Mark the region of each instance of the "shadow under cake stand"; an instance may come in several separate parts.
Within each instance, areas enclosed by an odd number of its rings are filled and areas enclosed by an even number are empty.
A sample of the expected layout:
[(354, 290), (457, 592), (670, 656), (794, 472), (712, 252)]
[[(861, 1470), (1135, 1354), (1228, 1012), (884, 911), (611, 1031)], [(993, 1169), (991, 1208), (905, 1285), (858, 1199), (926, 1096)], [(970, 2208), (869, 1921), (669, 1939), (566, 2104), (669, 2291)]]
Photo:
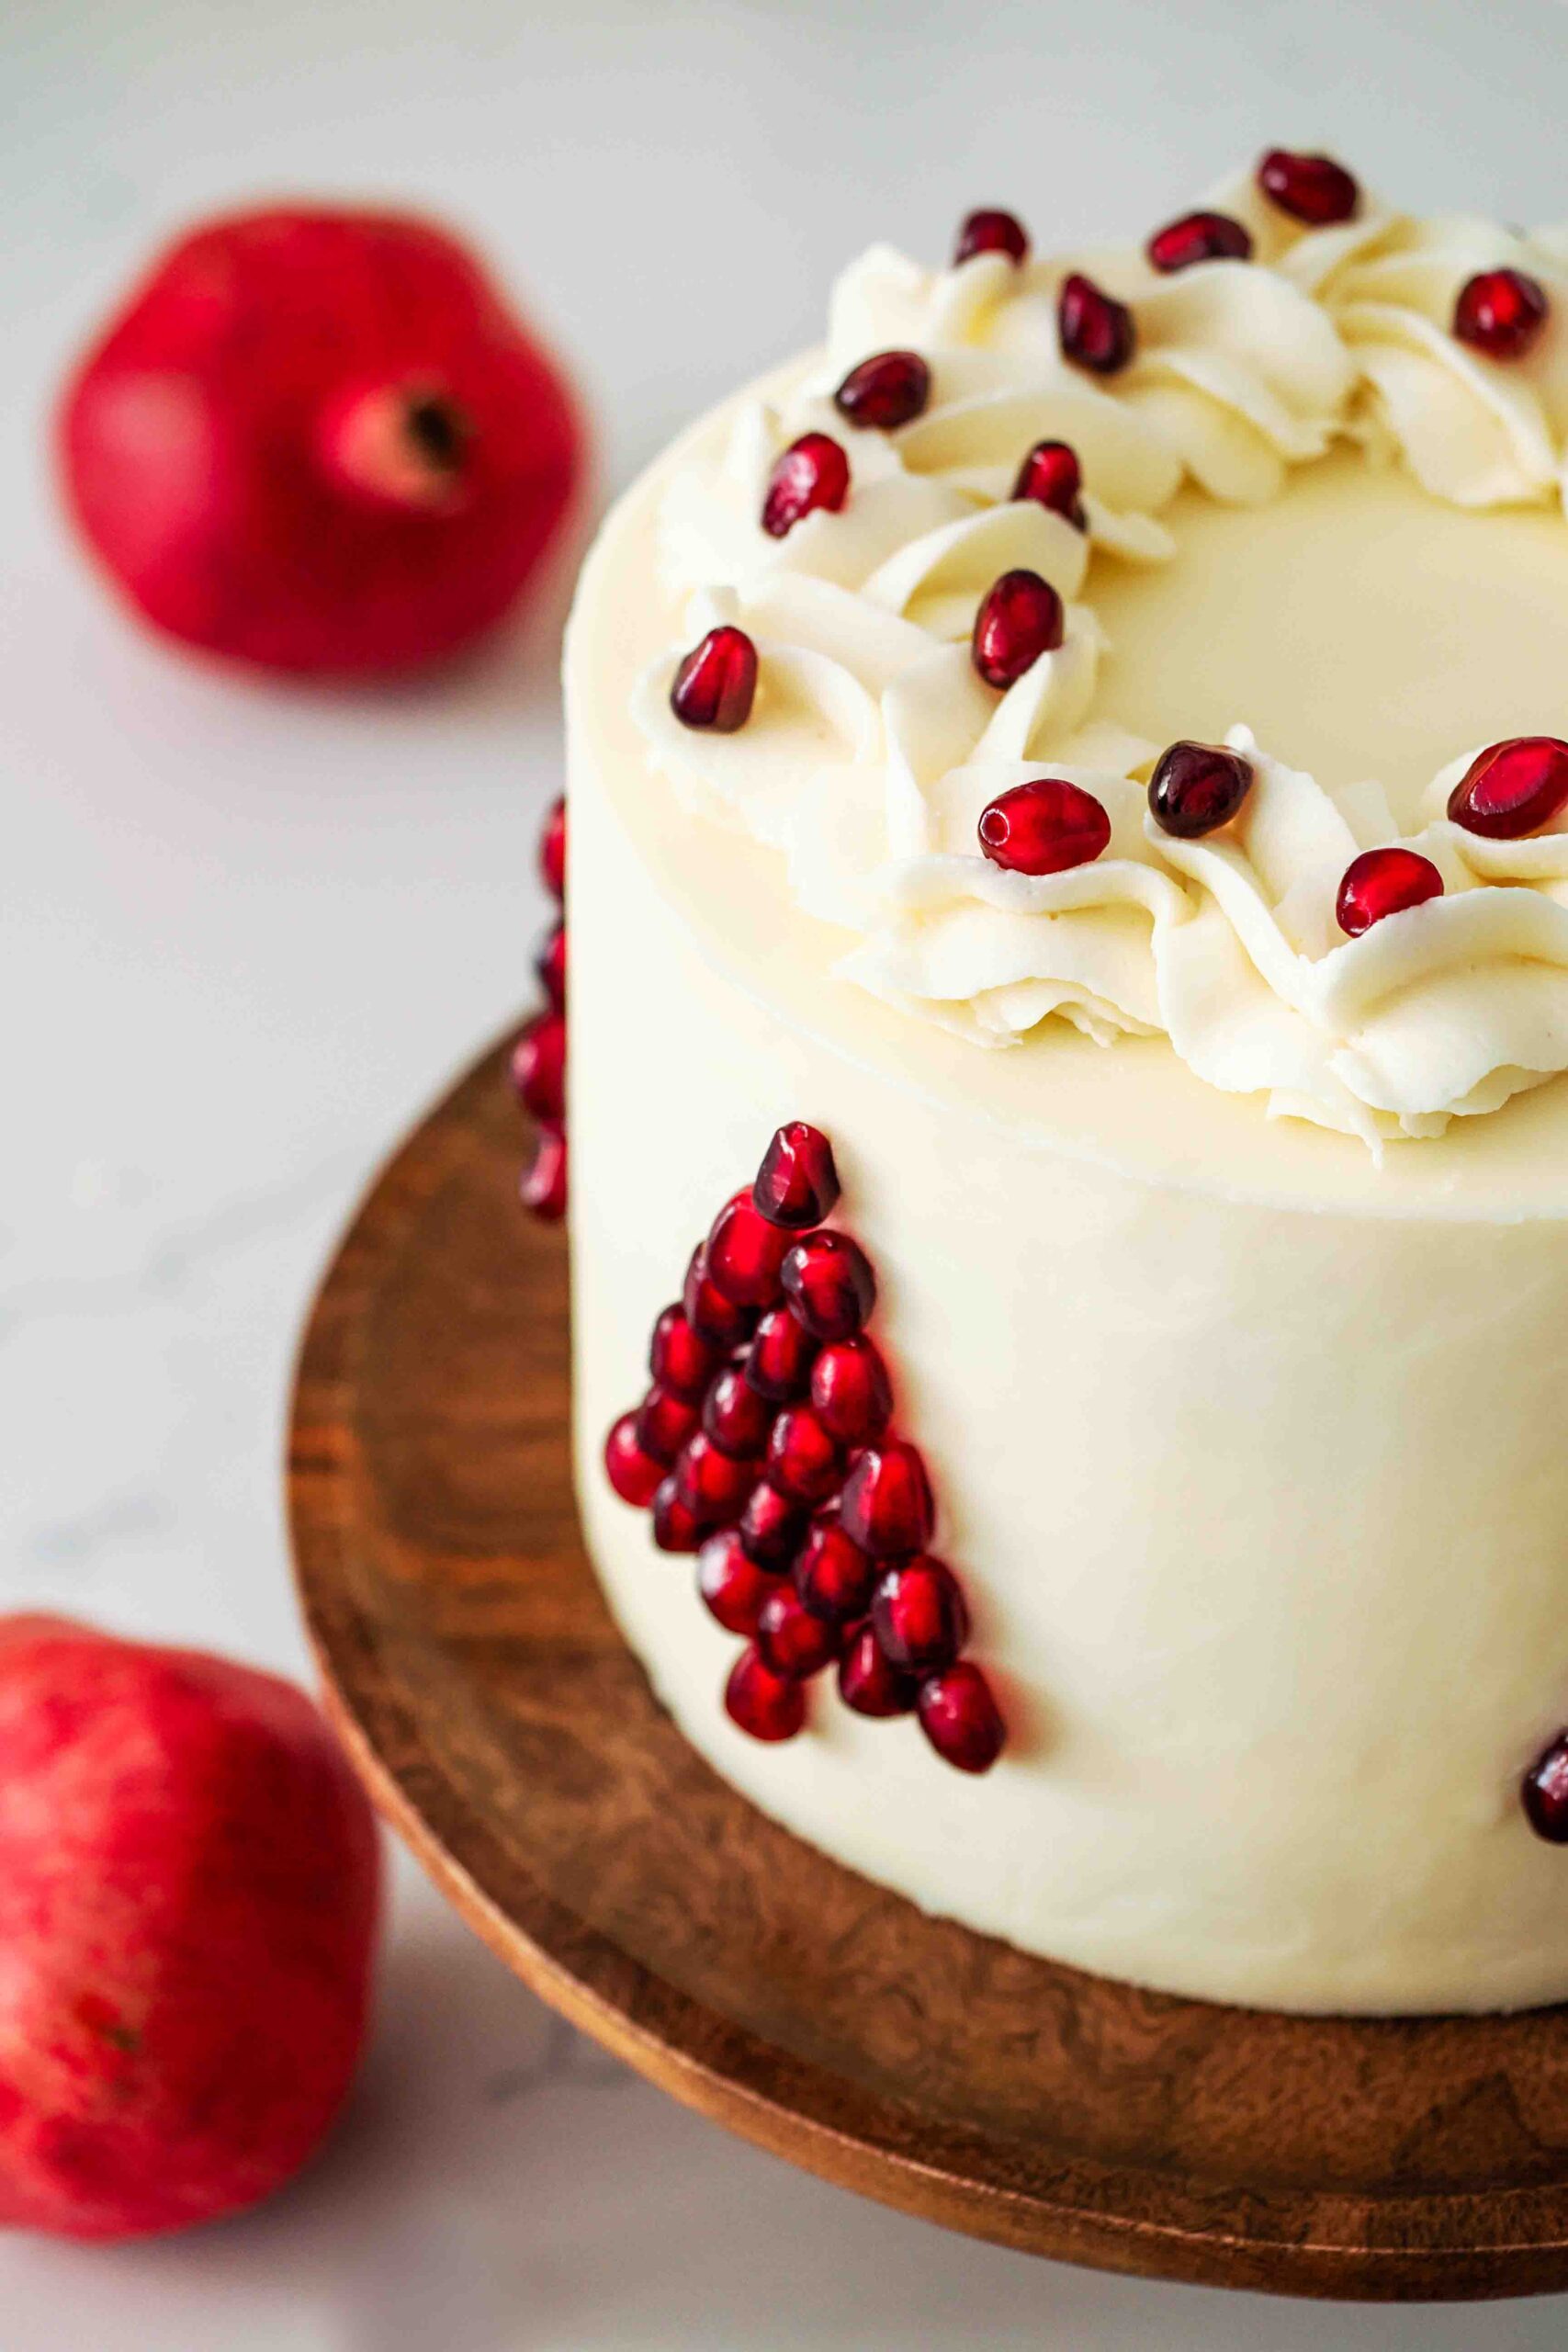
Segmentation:
[(316, 1300), (303, 1346), (291, 1425), (290, 1494), (299, 1588), (334, 1720), (378, 1804), (467, 1920), (531, 1987), (577, 2024), (686, 2104), (830, 2180), (933, 2221), (1021, 2249), (1122, 2271), (1277, 2292), (1393, 2300), (1491, 2296), (1568, 2289), (1568, 2008), (1503, 2017), (1373, 2020), (1292, 2018), (1153, 1995), (1020, 1953), (876, 1888), (773, 1825), (721, 1781), (674, 1729), (608, 1615), (583, 1550), (572, 1495), (569, 1443), (569, 1313), (564, 1238), (520, 1211), (515, 1187), (525, 1148), (498, 1044), (399, 1149), (361, 1207)]

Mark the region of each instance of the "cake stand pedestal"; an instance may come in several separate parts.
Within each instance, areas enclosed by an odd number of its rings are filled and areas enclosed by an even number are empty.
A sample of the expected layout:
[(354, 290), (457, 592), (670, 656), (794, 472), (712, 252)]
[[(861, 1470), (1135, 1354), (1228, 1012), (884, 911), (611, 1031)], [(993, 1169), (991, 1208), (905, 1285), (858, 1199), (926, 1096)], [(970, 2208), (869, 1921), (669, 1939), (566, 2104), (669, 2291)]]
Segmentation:
[(1568, 2008), (1506, 2018), (1364, 2020), (1294, 2018), (1147, 1994), (1019, 1953), (874, 1888), (774, 1826), (720, 1781), (674, 1729), (610, 1620), (582, 1549), (570, 1482), (568, 1293), (564, 1238), (520, 1211), (515, 1188), (525, 1145), (497, 1045), (404, 1143), (364, 1203), (316, 1300), (303, 1347), (291, 1428), (290, 1493), (299, 1591), (334, 1720), (377, 1803), (468, 1922), (542, 1997), (679, 2099), (827, 2178), (926, 2218), (1021, 2249), (1118, 2270), (1276, 2292), (1392, 2300), (1495, 2296), (1568, 2288)]

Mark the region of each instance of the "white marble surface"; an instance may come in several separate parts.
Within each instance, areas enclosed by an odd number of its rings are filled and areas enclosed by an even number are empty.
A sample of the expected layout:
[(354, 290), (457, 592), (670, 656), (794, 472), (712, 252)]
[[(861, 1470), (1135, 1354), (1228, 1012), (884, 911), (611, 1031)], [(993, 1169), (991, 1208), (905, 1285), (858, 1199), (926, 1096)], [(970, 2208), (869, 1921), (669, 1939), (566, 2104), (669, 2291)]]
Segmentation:
[[(286, 1579), (276, 1470), (287, 1374), (301, 1305), (338, 1225), (384, 1144), (523, 995), (537, 904), (527, 844), (559, 763), (548, 631), (438, 689), (337, 699), (233, 684), (143, 643), (106, 605), (64, 543), (45, 492), (39, 446), (51, 390), (69, 352), (151, 240), (204, 206), (285, 187), (423, 197), (480, 232), (575, 359), (599, 413), (605, 475), (618, 482), (696, 406), (803, 338), (834, 264), (875, 232), (936, 252), (969, 202), (1015, 201), (1043, 234), (1138, 227), (1263, 138), (1324, 139), (1410, 201), (1568, 215), (1559, 124), (1568, 20), (1549, 0), (1353, 6), (1037, 0), (772, 6), (718, 0), (517, 8), (502, 0), (12, 0), (0, 19), (0, 279), (7, 345), (0, 385), (0, 1605), (47, 1600), (118, 1625), (303, 1667)], [(1044, 2346), (1055, 2352), (1548, 2351), (1568, 2335), (1568, 2301), (1464, 2312), (1324, 2311), (1092, 2277), (968, 2244), (849, 2199), (735, 2143), (667, 2102), (558, 2026), (401, 1871), (378, 2035), (352, 2116), (318, 2167), (265, 2212), (186, 2240), (108, 2252), (0, 2240), (0, 2344), (24, 2352), (606, 2352), (606, 2348)]]

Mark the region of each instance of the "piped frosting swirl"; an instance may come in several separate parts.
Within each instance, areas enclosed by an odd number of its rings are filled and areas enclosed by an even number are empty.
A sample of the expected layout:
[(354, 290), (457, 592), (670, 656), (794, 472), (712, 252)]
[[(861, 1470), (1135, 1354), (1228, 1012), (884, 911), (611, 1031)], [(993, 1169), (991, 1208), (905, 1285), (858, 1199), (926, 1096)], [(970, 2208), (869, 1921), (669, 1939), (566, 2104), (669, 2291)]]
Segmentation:
[[(1244, 174), (1203, 199), (1250, 232), (1252, 259), (1207, 261), (1167, 277), (1127, 250), (1014, 261), (993, 251), (937, 273), (878, 246), (845, 273), (832, 295), (827, 348), (782, 397), (743, 406), (724, 446), (679, 468), (662, 502), (660, 556), (669, 587), (687, 602), (688, 641), (724, 621), (744, 628), (761, 657), (756, 707), (739, 735), (694, 734), (669, 708), (675, 648), (638, 680), (633, 707), (654, 759), (693, 809), (721, 817), (784, 853), (791, 893), (805, 909), (860, 935), (840, 968), (863, 988), (987, 1046), (1008, 1045), (1057, 1018), (1100, 1041), (1160, 1034), (1199, 1079), (1367, 1141), (1428, 1136), (1568, 1068), (1568, 829), (1506, 842), (1477, 839), (1442, 813), (1473, 745), (1431, 783), (1420, 831), (1402, 836), (1377, 786), (1331, 791), (1232, 729), (1256, 781), (1235, 822), (1203, 841), (1173, 840), (1148, 816), (1145, 780), (1159, 749), (1094, 716), (1102, 635), (1083, 593), (1090, 557), (1159, 563), (1174, 553), (1161, 514), (1187, 478), (1225, 502), (1262, 502), (1340, 439), (1396, 452), (1428, 492), (1463, 506), (1561, 498), (1568, 433), (1568, 231), (1523, 236), (1469, 220), (1411, 220), (1363, 199), (1354, 220), (1311, 230), (1279, 211)], [(1111, 817), (1110, 844), (1094, 863), (1044, 876), (1003, 871), (979, 854), (980, 810), (1043, 765), (1096, 795)], [(1064, 640), (1001, 695), (976, 677), (967, 645), (978, 602), (998, 575), (1021, 567), (1048, 580), (1066, 605)], [(1523, 269), (1548, 293), (1549, 324), (1527, 357), (1506, 367), (1466, 347), (1449, 331), (1458, 289), (1478, 270)], [(1402, 841), (1438, 866), (1445, 894), (1346, 940), (1334, 920), (1338, 880), (1360, 851)], [(847, 451), (852, 489), (840, 512), (813, 512), (777, 540), (758, 521), (779, 453), (811, 432), (829, 433)], [(871, 352), (918, 350), (931, 368), (931, 403), (897, 433), (855, 430), (832, 402), (834, 385)], [(1130, 365), (1097, 381), (1062, 358), (1056, 294), (1075, 269), (1134, 309), (1138, 336)], [(1010, 492), (1023, 452), (1045, 437), (1070, 443), (1082, 464), (1084, 527)]]

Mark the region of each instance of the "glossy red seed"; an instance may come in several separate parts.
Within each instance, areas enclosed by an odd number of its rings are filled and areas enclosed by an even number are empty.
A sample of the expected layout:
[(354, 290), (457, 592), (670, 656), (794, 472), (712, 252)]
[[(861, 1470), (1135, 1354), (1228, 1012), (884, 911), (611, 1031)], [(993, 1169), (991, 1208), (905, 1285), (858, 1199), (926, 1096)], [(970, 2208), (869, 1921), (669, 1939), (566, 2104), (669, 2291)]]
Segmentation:
[(808, 1611), (792, 1586), (778, 1583), (761, 1606), (756, 1633), (756, 1648), (765, 1667), (778, 1675), (802, 1680), (820, 1671), (837, 1657), (842, 1635), (837, 1624)]
[(653, 1458), (670, 1466), (700, 1426), (700, 1411), (697, 1404), (678, 1396), (655, 1381), (636, 1413), (638, 1444)]
[(1280, 149), (1267, 152), (1256, 172), (1258, 187), (1279, 209), (1312, 228), (1334, 225), (1351, 219), (1358, 208), (1360, 194), (1355, 178), (1339, 164), (1325, 155), (1294, 153)]
[(1081, 273), (1072, 273), (1065, 279), (1058, 299), (1057, 317), (1059, 338), (1064, 357), (1095, 374), (1109, 375), (1119, 371), (1130, 362), (1135, 347), (1135, 327), (1132, 311)]
[(1111, 827), (1108, 813), (1096, 796), (1063, 778), (1043, 777), (1014, 786), (988, 804), (978, 820), (977, 834), (983, 855), (1000, 869), (1037, 876), (1064, 871), (1095, 861), (1110, 843)]
[(939, 1756), (954, 1768), (974, 1774), (985, 1773), (996, 1762), (1005, 1745), (1006, 1728), (989, 1686), (979, 1668), (961, 1660), (925, 1680), (919, 1687), (918, 1708), (921, 1729)]
[(567, 967), (567, 938), (564, 924), (557, 924), (547, 935), (536, 957), (536, 970), (552, 1008), (558, 1012), (564, 1012), (566, 1001)]
[(699, 1404), (723, 1363), (722, 1351), (694, 1331), (680, 1305), (671, 1305), (663, 1310), (655, 1323), (649, 1354), (649, 1367), (653, 1379), (679, 1396)]
[(604, 1455), (605, 1470), (613, 1489), (622, 1499), (639, 1508), (649, 1508), (664, 1476), (664, 1466), (644, 1450), (637, 1440), (636, 1413), (626, 1413), (615, 1424), (606, 1438)]
[(773, 1426), (767, 1454), (767, 1476), (771, 1484), (783, 1494), (805, 1504), (815, 1504), (826, 1498), (839, 1485), (843, 1466), (840, 1449), (807, 1405), (784, 1407)]
[(753, 1336), (745, 1363), (745, 1377), (760, 1395), (776, 1403), (792, 1401), (807, 1395), (818, 1346), (790, 1308), (782, 1306), (763, 1315)]
[(1468, 831), (1491, 839), (1517, 839), (1551, 822), (1568, 802), (1568, 742), (1552, 737), (1509, 739), (1489, 746), (1477, 755), (1451, 793), (1446, 808), (1450, 820)]
[(1243, 756), (1224, 747), (1190, 741), (1179, 741), (1160, 754), (1148, 786), (1148, 806), (1157, 824), (1170, 836), (1182, 839), (1202, 838), (1234, 819), (1238, 814), (1253, 782), (1254, 770)]
[(568, 1197), (568, 1148), (565, 1134), (558, 1126), (544, 1125), (537, 1136), (532, 1159), (520, 1184), (520, 1197), (525, 1206), (544, 1222), (556, 1222), (565, 1215)]
[(749, 1637), (755, 1634), (759, 1615), (766, 1597), (778, 1587), (779, 1578), (758, 1566), (746, 1554), (736, 1532), (732, 1529), (708, 1537), (702, 1544), (697, 1560), (697, 1582), (700, 1595), (714, 1618), (730, 1633)]
[(925, 410), (931, 395), (931, 373), (925, 359), (911, 350), (888, 350), (867, 357), (848, 372), (833, 395), (836, 407), (857, 428), (893, 431), (911, 421)]
[(1538, 341), (1547, 322), (1550, 303), (1537, 280), (1517, 270), (1500, 268), (1471, 277), (1457, 295), (1451, 328), (1456, 339), (1498, 361), (1514, 361), (1526, 356)]
[(755, 1562), (778, 1573), (787, 1569), (805, 1540), (807, 1525), (807, 1510), (764, 1482), (757, 1487), (749, 1500), (739, 1522), (738, 1533), (743, 1548)]
[(1087, 529), (1087, 518), (1081, 498), (1082, 480), (1080, 462), (1070, 444), (1047, 438), (1035, 444), (1023, 459), (1011, 492), (1012, 501), (1032, 501), (1063, 516), (1080, 530)]
[(716, 1216), (705, 1246), (706, 1280), (724, 1296), (737, 1306), (760, 1309), (775, 1304), (781, 1294), (780, 1270), (790, 1242), (788, 1234), (758, 1214), (748, 1189), (734, 1195)]
[(815, 1520), (793, 1565), (794, 1586), (807, 1607), (815, 1613), (840, 1623), (862, 1619), (866, 1614), (878, 1574), (877, 1566), (830, 1517)]
[(819, 1130), (799, 1120), (779, 1127), (767, 1148), (752, 1190), (752, 1202), (759, 1214), (774, 1225), (793, 1230), (809, 1229), (823, 1222), (840, 1198), (840, 1186), (830, 1145)]
[(755, 1460), (739, 1460), (721, 1450), (705, 1431), (700, 1429), (687, 1441), (675, 1464), (676, 1490), (680, 1500), (696, 1522), (705, 1528), (731, 1523), (739, 1519), (761, 1476), (761, 1464)]
[(1062, 599), (1055, 589), (1035, 571), (1020, 568), (1001, 575), (979, 603), (970, 647), (975, 668), (986, 684), (1003, 691), (1018, 682), (1043, 653), (1058, 649), (1064, 641), (1065, 617)]
[(894, 1665), (917, 1673), (929, 1673), (950, 1664), (963, 1646), (968, 1629), (967, 1614), (957, 1581), (944, 1563), (922, 1552), (886, 1569), (873, 1591), (871, 1621), (885, 1654)]
[(835, 1230), (809, 1234), (788, 1249), (780, 1273), (787, 1301), (810, 1335), (829, 1342), (853, 1335), (869, 1317), (875, 1296), (875, 1276), (865, 1254), (850, 1237)]
[(724, 1698), (725, 1710), (738, 1727), (761, 1742), (780, 1742), (798, 1735), (806, 1719), (806, 1695), (798, 1679), (776, 1675), (765, 1666), (755, 1648), (749, 1645), (740, 1655), (728, 1677)]
[(861, 1334), (823, 1347), (812, 1369), (810, 1391), (812, 1406), (823, 1426), (844, 1446), (859, 1446), (873, 1442), (885, 1431), (891, 1411), (893, 1391), (885, 1363), (874, 1342)]
[(660, 1550), (676, 1554), (695, 1553), (705, 1534), (702, 1524), (680, 1498), (674, 1474), (670, 1474), (663, 1479), (655, 1495), (653, 1502), (653, 1538)]
[(952, 266), (956, 268), (977, 254), (995, 252), (1005, 254), (1015, 265), (1022, 265), (1031, 250), (1028, 233), (1013, 214), (999, 209), (982, 208), (970, 212), (961, 225), (954, 248)]
[(756, 1323), (755, 1311), (728, 1301), (707, 1277), (705, 1250), (699, 1244), (689, 1263), (682, 1293), (682, 1307), (689, 1322), (699, 1336), (728, 1352), (749, 1340)]
[(907, 1442), (893, 1440), (864, 1451), (854, 1463), (840, 1496), (840, 1521), (846, 1532), (863, 1549), (879, 1558), (921, 1551), (931, 1538), (934, 1525), (934, 1503), (923, 1461), (918, 1450)]
[(1521, 1799), (1529, 1824), (1540, 1838), (1553, 1844), (1568, 1844), (1568, 1731), (1551, 1740), (1524, 1775), (1521, 1784)]
[(761, 527), (771, 537), (782, 538), (812, 511), (837, 512), (842, 508), (850, 489), (851, 475), (848, 457), (840, 444), (828, 435), (814, 431), (800, 437), (780, 455), (770, 473), (761, 516)]
[(538, 843), (538, 869), (546, 887), (558, 902), (563, 899), (564, 891), (567, 840), (567, 815), (564, 797), (558, 797), (546, 814)]
[(1442, 896), (1444, 885), (1438, 868), (1420, 854), (1395, 845), (1366, 851), (1350, 863), (1339, 886), (1335, 911), (1341, 929), (1352, 937), (1359, 936), (1383, 919)]
[(710, 630), (679, 664), (671, 691), (671, 707), (677, 719), (687, 728), (728, 733), (739, 729), (750, 715), (758, 680), (758, 656), (752, 639), (738, 628), (726, 624)]
[(1203, 262), (1221, 259), (1242, 261), (1251, 258), (1253, 241), (1245, 225), (1229, 215), (1211, 210), (1196, 210), (1171, 221), (1149, 238), (1145, 251), (1151, 265), (1161, 273), (1171, 274)]
[(869, 1622), (852, 1630), (839, 1663), (838, 1686), (840, 1697), (852, 1710), (870, 1717), (887, 1718), (909, 1713), (916, 1706), (919, 1680), (897, 1668), (884, 1657)]
[(755, 1460), (764, 1453), (773, 1423), (774, 1408), (746, 1379), (740, 1369), (732, 1367), (719, 1374), (710, 1388), (703, 1410), (703, 1428), (722, 1451), (742, 1460)]
[(547, 1012), (531, 1022), (517, 1039), (511, 1060), (512, 1083), (522, 1105), (536, 1118), (559, 1125), (564, 1116), (566, 1025), (559, 1012)]

